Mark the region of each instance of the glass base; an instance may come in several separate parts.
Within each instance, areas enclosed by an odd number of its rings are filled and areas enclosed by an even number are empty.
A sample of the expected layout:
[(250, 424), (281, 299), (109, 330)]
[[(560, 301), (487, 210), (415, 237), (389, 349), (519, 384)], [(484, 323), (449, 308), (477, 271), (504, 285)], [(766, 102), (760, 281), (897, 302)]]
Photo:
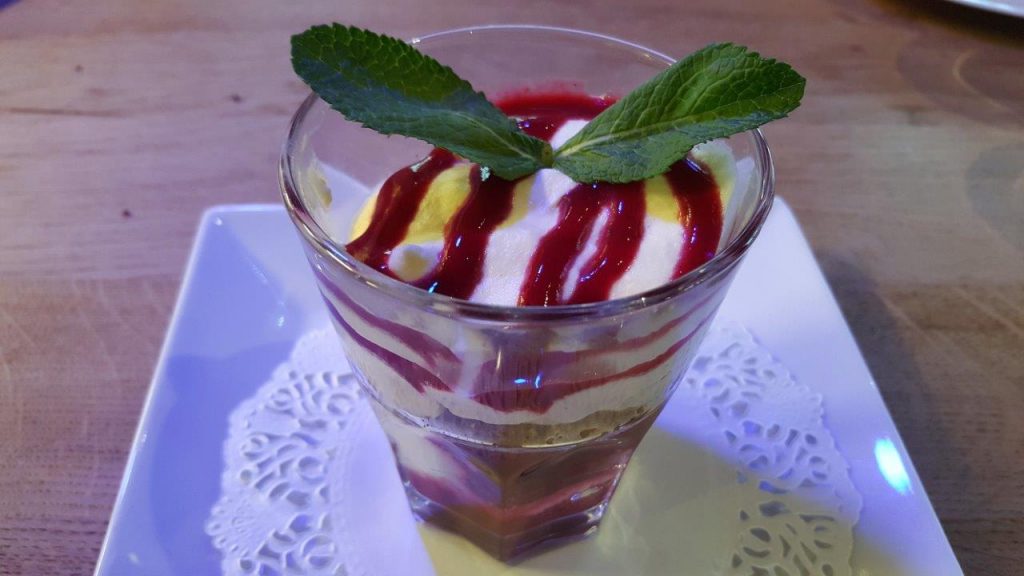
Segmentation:
[(586, 509), (539, 524), (514, 533), (492, 531), (480, 523), (479, 519), (458, 509), (437, 503), (418, 491), (412, 481), (403, 482), (410, 505), (415, 515), (421, 520), (465, 538), (494, 557), (504, 561), (520, 561), (529, 556), (584, 538), (595, 533), (608, 505), (607, 499)]
[(390, 439), (399, 473), (413, 511), (420, 519), (462, 536), (501, 561), (509, 561), (594, 532), (636, 447), (661, 409), (637, 416), (635, 409), (622, 412), (635, 415), (622, 426), (603, 435), (569, 444), (552, 446), (497, 446), (468, 441), (428, 429), (385, 409), (380, 403), (372, 402), (379, 419)]

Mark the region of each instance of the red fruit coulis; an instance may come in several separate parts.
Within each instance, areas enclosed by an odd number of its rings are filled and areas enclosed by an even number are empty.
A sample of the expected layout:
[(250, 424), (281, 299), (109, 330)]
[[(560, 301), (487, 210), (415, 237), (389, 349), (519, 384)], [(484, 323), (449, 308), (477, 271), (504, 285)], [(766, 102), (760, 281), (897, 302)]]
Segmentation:
[[(635, 262), (644, 233), (645, 197), (642, 182), (623, 184), (602, 183), (578, 185), (560, 199), (558, 222), (541, 239), (531, 257), (519, 290), (518, 306), (547, 306), (607, 301), (615, 284)], [(434, 292), (468, 300), (482, 279), (485, 254), (490, 235), (512, 214), (514, 182), (493, 176), (482, 178), (479, 166), (472, 167), (470, 194), (445, 228), (443, 249), (433, 268), (410, 284)], [(368, 265), (394, 277), (388, 263), (392, 251), (401, 244), (433, 179), (460, 161), (453, 153), (437, 148), (424, 161), (396, 172), (382, 186), (367, 230), (345, 247), (351, 254)], [(714, 254), (722, 230), (722, 209), (718, 188), (709, 171), (689, 156), (673, 164), (665, 176), (678, 203), (684, 244), (672, 273), (675, 279), (707, 262)], [(569, 119), (591, 119), (615, 102), (611, 99), (571, 93), (526, 93), (506, 97), (497, 103), (504, 112), (517, 119), (523, 131), (547, 140)], [(566, 289), (569, 271), (580, 257), (602, 212), (607, 214), (607, 221), (597, 238), (596, 251), (583, 265), (573, 287)]]

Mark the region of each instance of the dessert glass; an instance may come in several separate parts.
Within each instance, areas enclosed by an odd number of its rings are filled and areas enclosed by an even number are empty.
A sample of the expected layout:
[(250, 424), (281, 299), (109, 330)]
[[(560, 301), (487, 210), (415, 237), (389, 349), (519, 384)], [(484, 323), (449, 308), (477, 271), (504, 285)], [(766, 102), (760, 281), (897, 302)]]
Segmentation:
[[(385, 276), (353, 258), (344, 249), (353, 220), (366, 199), (391, 173), (426, 156), (431, 146), (409, 139), (383, 136), (350, 122), (311, 94), (294, 115), (279, 170), (284, 199), (352, 367), (393, 447), (395, 460), (413, 510), (420, 518), (460, 534), (502, 560), (594, 531), (635, 448), (682, 377), (723, 297), (739, 262), (764, 223), (774, 194), (771, 154), (758, 130), (727, 138), (739, 168), (720, 247), (714, 259), (677, 280), (631, 297), (592, 304), (528, 308), (484, 305), (430, 293)], [(415, 47), (443, 62), (491, 97), (525, 89), (569, 91), (622, 96), (671, 64), (673, 59), (641, 46), (592, 33), (534, 26), (489, 26), (448, 31), (413, 40)], [(662, 262), (636, 262), (641, 266), (672, 266), (674, 257)]]

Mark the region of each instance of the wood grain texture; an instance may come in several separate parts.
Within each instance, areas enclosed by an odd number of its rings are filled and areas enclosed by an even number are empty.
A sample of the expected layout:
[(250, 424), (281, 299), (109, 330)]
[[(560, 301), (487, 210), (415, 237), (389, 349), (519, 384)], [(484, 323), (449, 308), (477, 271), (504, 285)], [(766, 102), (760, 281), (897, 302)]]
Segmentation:
[(679, 56), (712, 41), (733, 40), (789, 62), (809, 78), (806, 103), (793, 117), (766, 130), (777, 157), (778, 192), (793, 205), (873, 371), (966, 573), (1017, 576), (1024, 561), (1024, 74), (1024, 22), (937, 2), (906, 0), (792, 0), (781, 2), (555, 1), (481, 2), (466, 0), (320, 1), (94, 0), (0, 0), (0, 412), (0, 575), (91, 574), (199, 214), (212, 203), (277, 201), (275, 163), (290, 114), (305, 92), (288, 66), (288, 36), (310, 24), (336, 19), (404, 37), (465, 25), (523, 21), (589, 29), (631, 39)]

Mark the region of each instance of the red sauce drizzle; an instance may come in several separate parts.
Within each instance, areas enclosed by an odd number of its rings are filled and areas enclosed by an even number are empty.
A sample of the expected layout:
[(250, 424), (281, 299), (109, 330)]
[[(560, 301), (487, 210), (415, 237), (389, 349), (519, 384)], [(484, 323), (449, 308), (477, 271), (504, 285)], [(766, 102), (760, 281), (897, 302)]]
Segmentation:
[(557, 400), (588, 389), (597, 387), (613, 382), (646, 375), (673, 359), (680, 350), (703, 328), (710, 318), (706, 317), (688, 333), (655, 357), (613, 374), (607, 374), (589, 379), (572, 379), (563, 381), (538, 377), (534, 385), (508, 386), (483, 391), (473, 396), (474, 400), (502, 412), (525, 409), (540, 413), (546, 413)]
[(443, 378), (457, 373), (457, 368), (461, 361), (448, 347), (428, 334), (402, 324), (382, 318), (358, 304), (336, 286), (333, 280), (314, 266), (314, 274), (318, 277), (321, 290), (327, 292), (323, 296), (332, 312), (341, 313), (327, 296), (329, 295), (337, 301), (338, 305), (346, 308), (367, 324), (377, 329), (388, 333), (416, 351), (426, 359), (427, 367), (434, 373)]
[[(643, 233), (645, 202), (642, 182), (624, 184), (603, 183), (591, 185), (579, 185), (559, 200), (559, 223), (541, 239), (527, 269), (526, 277), (521, 288), (518, 302), (519, 306), (544, 306), (585, 303), (606, 300), (614, 283), (620, 279), (636, 256)], [(581, 268), (576, 286), (567, 299), (561, 295), (571, 268), (582, 252), (598, 218), (604, 209), (609, 212), (608, 220), (598, 241), (595, 253)]]
[(493, 176), (481, 182), (480, 166), (474, 166), (471, 172), (470, 193), (468, 198), (447, 226), (444, 246), (437, 267), (413, 284), (430, 291), (468, 300), (482, 278), (484, 258), (488, 241), (492, 233), (510, 215), (513, 205), (513, 194), (515, 183)]
[(642, 181), (628, 184), (603, 184), (600, 188), (606, 197), (606, 207), (609, 212), (609, 219), (598, 242), (596, 252), (581, 269), (575, 290), (568, 300), (568, 304), (595, 302), (608, 299), (613, 285), (623, 276), (637, 255), (644, 231), (644, 221), (646, 205)]
[(368, 228), (363, 234), (346, 245), (346, 250), (357, 259), (378, 270), (392, 276), (388, 261), (391, 253), (404, 239), (430, 184), (436, 176), (456, 163), (456, 155), (441, 149), (434, 149), (426, 159), (418, 164), (401, 169), (386, 180), (380, 190)]
[[(545, 306), (606, 301), (615, 285), (636, 259), (644, 229), (645, 203), (642, 183), (617, 184), (601, 183), (577, 186), (559, 200), (559, 221), (540, 241), (530, 261), (519, 293), (519, 306)], [(433, 292), (469, 300), (482, 278), (486, 247), (492, 233), (511, 215), (515, 183), (493, 176), (482, 180), (479, 167), (471, 171), (470, 194), (445, 229), (443, 249), (435, 268), (411, 284)], [(394, 277), (387, 263), (393, 250), (402, 242), (434, 177), (459, 161), (452, 153), (436, 148), (422, 163), (398, 171), (382, 185), (368, 229), (346, 246), (349, 252), (364, 263)], [(688, 158), (676, 162), (665, 175), (680, 205), (680, 222), (685, 234), (684, 247), (672, 272), (675, 279), (707, 262), (715, 253), (721, 232), (722, 214), (717, 186), (709, 173), (698, 163)], [(504, 97), (497, 105), (508, 114), (517, 117), (525, 132), (547, 140), (569, 119), (591, 119), (613, 103), (614, 99), (567, 93), (522, 93)], [(581, 267), (578, 282), (567, 291), (565, 285), (569, 272), (582, 253), (601, 213), (606, 211), (609, 219), (598, 237), (595, 253)]]
[[(519, 306), (548, 306), (557, 304), (593, 302), (607, 299), (612, 285), (625, 274), (640, 248), (640, 240), (643, 236), (644, 199), (642, 182), (615, 184), (602, 182), (597, 184), (583, 184), (573, 189), (558, 201), (558, 224), (542, 238), (526, 269), (526, 277), (519, 291)], [(608, 219), (594, 254), (581, 269), (579, 282), (567, 298), (563, 298), (561, 292), (573, 262), (578, 259), (594, 229), (594, 225), (603, 210), (608, 210)]]
[(426, 387), (442, 390), (450, 390), (450, 387), (446, 384), (436, 375), (422, 366), (370, 340), (354, 329), (344, 318), (340, 312), (328, 298), (324, 298), (330, 314), (340, 328), (351, 337), (356, 344), (375, 356), (392, 369), (418, 392), (424, 392)]
[(592, 119), (616, 101), (612, 97), (595, 97), (583, 94), (562, 92), (548, 93), (522, 92), (507, 95), (499, 99), (496, 104), (505, 114), (519, 119), (519, 126), (524, 132), (540, 139), (549, 140), (565, 122), (571, 119)]
[(723, 223), (721, 200), (718, 188), (711, 174), (692, 159), (686, 158), (675, 163), (665, 175), (680, 206), (680, 219), (684, 229), (684, 245), (673, 274), (673, 278), (678, 278), (704, 264), (714, 256), (720, 239)]

